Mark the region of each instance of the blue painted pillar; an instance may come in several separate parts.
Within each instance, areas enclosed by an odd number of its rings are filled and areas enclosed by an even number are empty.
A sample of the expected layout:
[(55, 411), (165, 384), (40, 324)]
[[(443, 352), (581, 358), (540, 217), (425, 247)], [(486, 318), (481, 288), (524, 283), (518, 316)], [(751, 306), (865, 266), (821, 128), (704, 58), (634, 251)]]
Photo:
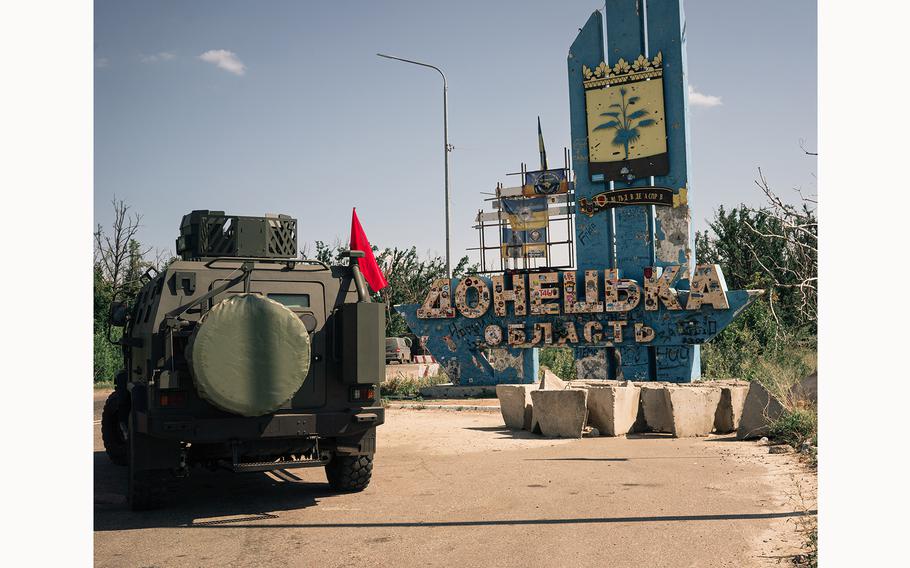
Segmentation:
[[(606, 0), (606, 57), (602, 19), (599, 12), (593, 13), (570, 48), (568, 62), (573, 161), (576, 178), (576, 202), (606, 190), (653, 186), (667, 187), (674, 191), (675, 207), (636, 205), (617, 207), (591, 216), (576, 214), (577, 269), (619, 268), (620, 277), (642, 282), (649, 268), (684, 264), (676, 288), (685, 290), (694, 267), (694, 236), (689, 213), (692, 194), (689, 179), (687, 104), (687, 81), (685, 73), (684, 18), (680, 0)], [(593, 69), (602, 62), (611, 68), (621, 59), (630, 64), (641, 55), (652, 58), (659, 52), (663, 55), (664, 110), (669, 168), (667, 175), (605, 181), (601, 175), (592, 179), (589, 169), (586, 109), (582, 65)], [(700, 375), (698, 346), (647, 347), (628, 342), (616, 347), (620, 355), (625, 379), (689, 381)], [(599, 378), (616, 378), (613, 348), (576, 348), (576, 360), (588, 362), (578, 370), (591, 373), (597, 360), (603, 360), (607, 376), (593, 375)], [(639, 305), (629, 316), (639, 318), (645, 306)]]
[[(679, 290), (688, 290), (695, 265), (695, 233), (691, 225), (691, 204), (694, 197), (690, 153), (690, 131), (688, 117), (688, 86), (685, 39), (685, 18), (682, 1), (672, 0), (659, 2), (648, 2), (647, 25), (649, 51), (653, 56), (655, 47), (663, 53), (665, 102), (668, 152), (670, 156), (670, 169), (667, 175), (655, 177), (654, 185), (672, 188), (679, 196), (684, 188), (686, 203), (674, 208), (655, 207), (655, 266), (685, 265), (689, 271), (681, 270), (676, 286)], [(700, 345), (656, 348), (656, 380), (671, 381), (688, 376), (691, 381), (700, 377)]]
[[(587, 124), (582, 66), (596, 67), (603, 58), (604, 35), (601, 12), (595, 11), (589, 18), (570, 48), (567, 60), (569, 80), (570, 118), (573, 168), (575, 175), (575, 190), (576, 200), (582, 197), (590, 198), (604, 189), (604, 184), (591, 182), (588, 163)], [(614, 268), (612, 214), (590, 216), (575, 214), (575, 230), (577, 281), (584, 282), (584, 270), (601, 270), (605, 267)], [(590, 378), (605, 379), (612, 378), (613, 348), (581, 346), (574, 349), (578, 375)]]

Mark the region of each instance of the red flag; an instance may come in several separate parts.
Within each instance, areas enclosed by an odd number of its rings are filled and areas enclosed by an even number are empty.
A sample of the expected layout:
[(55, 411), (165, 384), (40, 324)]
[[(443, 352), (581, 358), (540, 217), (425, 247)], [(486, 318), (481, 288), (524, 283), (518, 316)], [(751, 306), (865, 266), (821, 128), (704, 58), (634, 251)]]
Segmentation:
[(352, 221), (350, 241), (350, 249), (364, 252), (364, 258), (358, 260), (360, 269), (373, 292), (377, 292), (386, 287), (388, 284), (375, 258), (370, 244), (363, 230), (356, 213), (356, 207), (352, 212)]

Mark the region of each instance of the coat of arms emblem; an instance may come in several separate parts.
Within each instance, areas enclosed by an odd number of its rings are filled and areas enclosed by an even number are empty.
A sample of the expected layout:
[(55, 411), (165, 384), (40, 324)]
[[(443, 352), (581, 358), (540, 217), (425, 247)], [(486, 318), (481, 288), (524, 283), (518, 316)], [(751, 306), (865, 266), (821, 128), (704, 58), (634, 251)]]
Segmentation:
[(632, 64), (620, 58), (611, 69), (603, 61), (594, 69), (583, 66), (587, 121), (589, 160), (589, 171), (592, 176), (603, 176), (603, 181), (629, 181), (642, 177), (667, 175), (669, 167), (664, 106), (662, 56), (659, 52), (652, 60), (640, 55)]

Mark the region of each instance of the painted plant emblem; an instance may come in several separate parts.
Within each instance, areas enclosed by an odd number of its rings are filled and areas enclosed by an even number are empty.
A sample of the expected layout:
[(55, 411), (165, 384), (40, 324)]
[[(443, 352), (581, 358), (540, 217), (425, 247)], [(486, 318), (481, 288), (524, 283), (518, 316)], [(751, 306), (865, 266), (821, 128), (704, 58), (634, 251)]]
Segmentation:
[(669, 171), (664, 110), (662, 56), (659, 52), (653, 61), (641, 56), (631, 64), (621, 59), (610, 69), (603, 63), (594, 69), (583, 68), (588, 128), (589, 169), (592, 176), (602, 175), (605, 181), (628, 181), (643, 177), (664, 175)]
[(613, 146), (620, 146), (624, 148), (624, 160), (628, 160), (630, 144), (640, 140), (640, 129), (655, 125), (657, 120), (650, 118), (643, 118), (648, 114), (648, 110), (644, 108), (634, 109), (641, 97), (637, 96), (626, 97), (628, 90), (620, 86), (619, 91), (621, 99), (621, 103), (613, 103), (608, 106), (617, 110), (601, 113), (602, 117), (610, 117), (610, 120), (595, 127), (595, 131), (603, 129), (614, 129), (616, 133), (612, 141)]

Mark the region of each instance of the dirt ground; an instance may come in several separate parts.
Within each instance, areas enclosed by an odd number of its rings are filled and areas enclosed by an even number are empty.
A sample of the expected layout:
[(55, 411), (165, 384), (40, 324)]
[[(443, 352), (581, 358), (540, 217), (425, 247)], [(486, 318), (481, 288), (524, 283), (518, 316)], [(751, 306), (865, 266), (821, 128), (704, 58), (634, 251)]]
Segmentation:
[[(243, 475), (197, 471), (180, 486), (169, 509), (133, 514), (125, 506), (126, 470), (107, 461), (96, 422), (95, 449), (95, 564), (102, 567), (241, 566), (512, 566), (709, 567), (789, 566), (787, 556), (799, 551), (801, 539), (796, 529), (802, 512), (815, 509), (815, 476), (800, 466), (793, 455), (769, 455), (766, 447), (721, 435), (703, 439), (675, 439), (659, 435), (558, 441), (504, 429), (499, 413), (401, 408), (388, 410), (387, 423), (380, 427), (373, 482), (362, 494), (330, 494), (321, 468)], [(104, 392), (95, 401), (95, 421), (99, 421)]]

